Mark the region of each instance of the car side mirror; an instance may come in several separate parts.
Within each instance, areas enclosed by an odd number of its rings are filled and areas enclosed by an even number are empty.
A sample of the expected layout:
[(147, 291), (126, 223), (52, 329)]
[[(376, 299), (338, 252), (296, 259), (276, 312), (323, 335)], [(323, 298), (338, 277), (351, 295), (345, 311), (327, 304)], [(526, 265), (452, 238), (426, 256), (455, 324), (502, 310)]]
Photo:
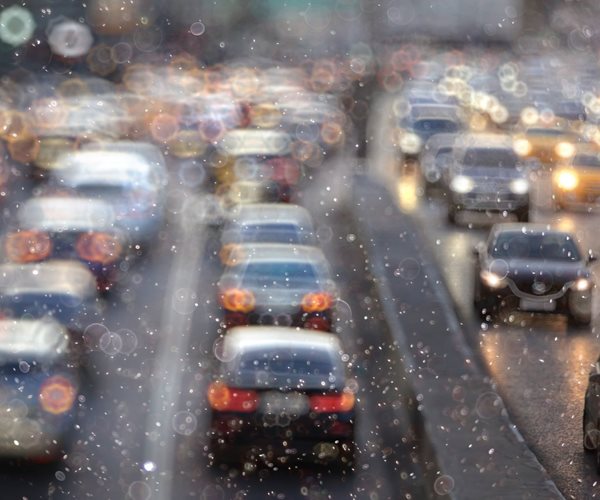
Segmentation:
[(591, 251), (593, 250), (589, 250), (588, 253), (587, 262), (589, 263), (593, 263), (597, 261), (598, 259), (597, 255), (596, 255)]

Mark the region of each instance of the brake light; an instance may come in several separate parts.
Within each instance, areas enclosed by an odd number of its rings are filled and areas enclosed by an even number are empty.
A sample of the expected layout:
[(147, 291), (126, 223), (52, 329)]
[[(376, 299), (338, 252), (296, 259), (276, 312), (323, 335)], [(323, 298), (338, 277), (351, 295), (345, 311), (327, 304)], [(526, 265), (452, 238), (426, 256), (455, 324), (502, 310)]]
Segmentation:
[(75, 401), (76, 393), (75, 387), (66, 377), (59, 375), (55, 375), (45, 380), (40, 387), (39, 400), (41, 406), (44, 411), (56, 415), (64, 413), (72, 408)]
[(300, 167), (297, 162), (292, 159), (283, 157), (269, 159), (267, 163), (272, 167), (271, 179), (277, 182), (284, 183), (291, 185), (298, 183), (300, 176)]
[(122, 244), (115, 236), (105, 233), (84, 233), (78, 239), (76, 245), (77, 254), (84, 260), (104, 265), (113, 263), (120, 257), (123, 250)]
[(229, 311), (247, 313), (253, 310), (255, 306), (255, 297), (251, 291), (243, 289), (231, 288), (222, 293), (220, 297), (222, 306)]
[(208, 400), (210, 405), (213, 410), (221, 411), (242, 412), (250, 413), (256, 410), (258, 405), (258, 396), (256, 391), (248, 390), (242, 390), (229, 387), (223, 383), (218, 381), (210, 384), (208, 391)]
[(52, 242), (48, 234), (33, 230), (21, 231), (9, 234), (5, 241), (5, 249), (7, 256), (10, 261), (24, 263), (40, 261), (45, 259), (51, 254), (52, 248)]
[(353, 409), (355, 402), (355, 395), (349, 390), (345, 389), (342, 393), (336, 394), (328, 394), (314, 395), (310, 397), (310, 403), (311, 411), (319, 413), (326, 413), (347, 412)]
[(330, 331), (331, 325), (329, 319), (325, 317), (321, 316), (315, 316), (307, 319), (303, 324), (304, 329), (308, 329), (324, 331)]
[(329, 293), (323, 292), (318, 292), (316, 293), (308, 293), (303, 297), (301, 302), (301, 306), (304, 311), (308, 313), (318, 312), (322, 312), (327, 310), (331, 308), (333, 303), (333, 297)]

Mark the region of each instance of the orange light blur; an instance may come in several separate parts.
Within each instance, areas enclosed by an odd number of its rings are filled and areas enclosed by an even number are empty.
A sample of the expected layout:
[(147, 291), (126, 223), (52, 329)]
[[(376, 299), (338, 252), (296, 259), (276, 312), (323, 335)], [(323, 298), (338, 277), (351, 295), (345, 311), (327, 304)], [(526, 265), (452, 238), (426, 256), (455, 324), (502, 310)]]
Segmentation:
[(314, 395), (310, 397), (311, 410), (315, 412), (325, 413), (346, 412), (352, 410), (355, 404), (355, 398), (354, 393), (348, 390), (345, 390), (340, 394)]
[(56, 375), (49, 378), (43, 382), (40, 388), (39, 399), (40, 404), (43, 410), (49, 413), (56, 415), (64, 413), (72, 408), (76, 397), (76, 391), (74, 385), (65, 377), (60, 375)]
[(18, 141), (31, 135), (31, 125), (27, 117), (24, 113), (12, 110), (0, 110), (0, 137), (9, 143)]
[(238, 245), (234, 243), (230, 243), (222, 246), (219, 255), (221, 261), (223, 265), (229, 267), (233, 266), (237, 264), (242, 260), (244, 256), (244, 252), (240, 249)]
[(255, 411), (258, 405), (258, 396), (255, 391), (247, 390), (231, 389), (222, 382), (218, 381), (210, 384), (207, 395), (209, 403), (212, 409), (219, 411), (252, 412)]
[(24, 164), (34, 163), (40, 153), (40, 141), (36, 136), (30, 135), (24, 135), (13, 141), (8, 142), (7, 148), (10, 155), (17, 162)]
[(340, 124), (336, 122), (326, 122), (322, 124), (321, 132), (321, 136), (324, 142), (328, 144), (334, 144), (339, 143), (342, 138), (343, 132), (342, 128)]
[(115, 236), (104, 233), (88, 233), (80, 235), (75, 246), (78, 256), (84, 260), (105, 265), (113, 263), (120, 257), (123, 250), (122, 244)]
[(227, 290), (221, 294), (221, 302), (224, 308), (230, 311), (236, 312), (247, 313), (253, 310), (256, 304), (254, 296), (251, 291), (243, 289), (232, 288)]
[(65, 124), (69, 113), (69, 109), (67, 105), (59, 99), (45, 98), (35, 100), (32, 105), (33, 119), (36, 127), (50, 129), (55, 127), (59, 127)]
[(329, 293), (323, 292), (319, 292), (315, 293), (307, 293), (303, 298), (301, 302), (301, 306), (304, 311), (308, 313), (319, 312), (325, 311), (331, 308), (333, 303), (333, 297)]
[(13, 262), (26, 263), (40, 261), (46, 259), (50, 254), (52, 250), (52, 242), (48, 234), (33, 230), (23, 231), (11, 233), (6, 237), (5, 244), (5, 251), (8, 259)]
[(159, 142), (167, 142), (173, 139), (179, 131), (179, 122), (177, 117), (168, 113), (160, 113), (152, 119), (150, 126), (150, 131), (154, 139)]

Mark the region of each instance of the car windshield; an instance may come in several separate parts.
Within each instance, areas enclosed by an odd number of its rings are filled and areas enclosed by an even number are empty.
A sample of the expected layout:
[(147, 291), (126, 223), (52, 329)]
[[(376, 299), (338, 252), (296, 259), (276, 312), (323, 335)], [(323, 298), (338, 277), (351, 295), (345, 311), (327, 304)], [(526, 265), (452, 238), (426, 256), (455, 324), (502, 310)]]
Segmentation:
[(492, 257), (510, 259), (546, 260), (572, 262), (580, 261), (581, 257), (576, 244), (570, 236), (562, 234), (524, 234), (521, 232), (505, 232), (498, 235), (491, 245), (490, 254)]
[(588, 154), (586, 155), (576, 155), (572, 162), (574, 166), (580, 166), (596, 168), (600, 168), (600, 156), (595, 154)]
[(508, 149), (492, 148), (478, 148), (476, 149), (468, 149), (465, 154), (463, 161), (463, 166), (470, 167), (510, 168), (516, 168), (518, 161), (518, 159), (515, 153)]
[(295, 288), (318, 290), (320, 287), (320, 278), (316, 270), (313, 265), (307, 263), (285, 262), (251, 262), (244, 268), (242, 279), (242, 285), (245, 287), (260, 288), (276, 288), (297, 289)]
[(458, 131), (459, 125), (455, 121), (444, 119), (422, 119), (414, 122), (412, 128), (418, 133), (423, 133), (431, 135), (439, 133), (450, 133)]

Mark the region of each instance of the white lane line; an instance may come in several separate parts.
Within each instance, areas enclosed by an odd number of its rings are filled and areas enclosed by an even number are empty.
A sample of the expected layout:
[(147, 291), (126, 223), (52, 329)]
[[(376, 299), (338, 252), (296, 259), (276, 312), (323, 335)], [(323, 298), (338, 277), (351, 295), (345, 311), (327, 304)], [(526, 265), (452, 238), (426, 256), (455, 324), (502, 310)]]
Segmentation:
[(159, 334), (160, 339), (152, 377), (156, 382), (152, 385), (161, 389), (151, 394), (150, 412), (147, 418), (146, 426), (143, 469), (148, 473), (146, 480), (152, 492), (152, 499), (169, 500), (173, 498), (172, 492), (175, 457), (176, 434), (172, 425), (181, 391), (183, 377), (185, 372), (185, 361), (191, 332), (196, 290), (202, 273), (201, 266), (207, 239), (206, 225), (194, 222), (192, 218), (181, 217), (176, 231), (177, 237), (175, 241), (181, 243), (176, 249), (176, 255), (164, 293), (163, 311)]

